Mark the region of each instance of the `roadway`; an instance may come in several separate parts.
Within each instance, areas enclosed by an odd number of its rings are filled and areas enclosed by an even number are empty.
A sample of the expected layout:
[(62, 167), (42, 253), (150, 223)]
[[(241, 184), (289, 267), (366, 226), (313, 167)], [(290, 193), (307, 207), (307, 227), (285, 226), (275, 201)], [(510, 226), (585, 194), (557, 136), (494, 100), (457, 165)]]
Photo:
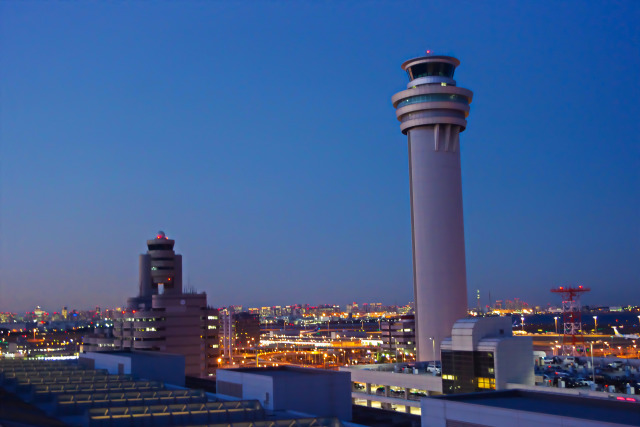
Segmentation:
[[(608, 335), (598, 334), (588, 334), (582, 336), (588, 348), (592, 342), (595, 356), (610, 355), (618, 357), (638, 357), (638, 352), (640, 343), (633, 340)], [(541, 351), (545, 351), (549, 355), (552, 350), (552, 348), (562, 344), (563, 336), (558, 334), (545, 334), (543, 335), (529, 334), (525, 336), (532, 336), (534, 350)]]

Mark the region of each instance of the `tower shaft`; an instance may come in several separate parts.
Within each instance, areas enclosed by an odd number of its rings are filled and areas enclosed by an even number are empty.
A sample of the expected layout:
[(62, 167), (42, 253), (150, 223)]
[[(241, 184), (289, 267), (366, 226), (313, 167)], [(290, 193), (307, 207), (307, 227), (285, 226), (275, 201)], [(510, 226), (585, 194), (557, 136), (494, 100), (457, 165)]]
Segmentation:
[(435, 126), (413, 128), (408, 132), (411, 191), (411, 202), (416, 330), (418, 354), (420, 360), (431, 360), (434, 346), (430, 339), (435, 339), (435, 347), (438, 354), (440, 341), (451, 335), (451, 329), (455, 321), (466, 316), (467, 296), (460, 160), (459, 152), (445, 152), (442, 143), (437, 152), (431, 142), (434, 138)]

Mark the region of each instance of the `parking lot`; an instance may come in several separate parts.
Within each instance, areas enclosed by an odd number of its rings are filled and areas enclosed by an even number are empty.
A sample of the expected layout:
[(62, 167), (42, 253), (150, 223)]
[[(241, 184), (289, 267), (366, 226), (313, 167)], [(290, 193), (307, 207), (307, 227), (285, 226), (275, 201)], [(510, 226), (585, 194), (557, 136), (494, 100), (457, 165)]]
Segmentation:
[(583, 388), (592, 390), (632, 394), (639, 394), (638, 385), (640, 374), (637, 364), (638, 360), (603, 358), (594, 358), (593, 367), (590, 358), (584, 357), (566, 357), (554, 356), (539, 361), (535, 368), (536, 384), (553, 387), (568, 388)]

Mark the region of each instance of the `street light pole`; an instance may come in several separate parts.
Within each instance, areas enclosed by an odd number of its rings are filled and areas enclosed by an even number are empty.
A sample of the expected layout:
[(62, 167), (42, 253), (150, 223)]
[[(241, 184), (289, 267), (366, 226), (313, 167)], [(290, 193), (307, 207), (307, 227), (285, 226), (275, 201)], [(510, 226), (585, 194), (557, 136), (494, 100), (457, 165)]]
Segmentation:
[(590, 342), (591, 349), (591, 353), (592, 371), (592, 379), (594, 386), (595, 384), (595, 368), (594, 364), (593, 347), (593, 342), (594, 341)]
[(554, 317), (555, 325), (555, 332), (557, 336), (558, 333), (558, 317), (556, 317), (558, 316)]
[(434, 370), (435, 368), (436, 361), (435, 350), (435, 338), (433, 337), (429, 337), (429, 341), (430, 339), (432, 342), (432, 353), (434, 364)]
[(595, 334), (597, 334), (597, 316), (593, 316), (593, 318), (595, 322)]

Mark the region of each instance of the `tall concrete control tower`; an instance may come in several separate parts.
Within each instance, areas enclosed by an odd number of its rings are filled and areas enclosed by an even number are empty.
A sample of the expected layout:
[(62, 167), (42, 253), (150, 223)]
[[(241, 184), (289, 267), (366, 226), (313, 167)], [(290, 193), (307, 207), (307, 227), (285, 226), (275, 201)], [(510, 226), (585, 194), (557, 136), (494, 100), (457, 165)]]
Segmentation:
[(392, 100), (402, 133), (408, 136), (411, 201), (417, 360), (433, 360), (438, 358), (441, 341), (450, 334), (455, 321), (466, 316), (467, 298), (459, 133), (465, 130), (473, 94), (470, 90), (458, 87), (453, 79), (454, 72), (460, 61), (453, 57), (430, 55), (428, 51), (426, 56), (408, 60), (402, 64), (402, 69), (406, 71), (410, 80), (407, 89), (394, 95)]

